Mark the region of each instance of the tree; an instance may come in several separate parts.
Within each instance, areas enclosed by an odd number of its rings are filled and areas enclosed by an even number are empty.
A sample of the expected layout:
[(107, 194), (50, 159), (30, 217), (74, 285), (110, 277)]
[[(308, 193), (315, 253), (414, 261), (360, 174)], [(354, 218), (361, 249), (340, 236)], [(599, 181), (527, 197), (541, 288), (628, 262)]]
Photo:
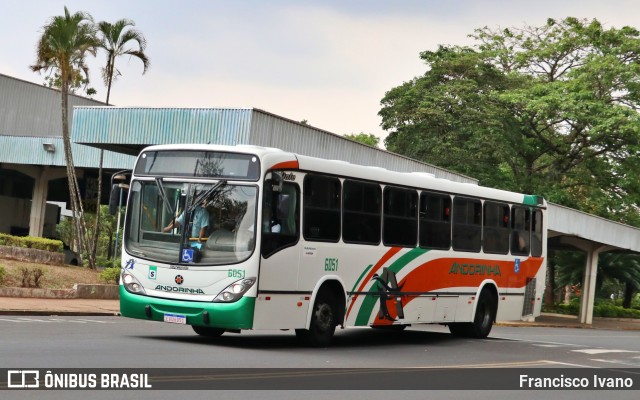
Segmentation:
[[(80, 12), (71, 14), (65, 6), (63, 16), (54, 16), (43, 28), (43, 32), (37, 44), (36, 62), (31, 68), (34, 72), (49, 71), (56, 71), (60, 76), (62, 132), (70, 198), (75, 225), (77, 243), (76, 247), (81, 254), (83, 248), (89, 245), (83, 207), (73, 160), (69, 130), (68, 111), (68, 98), (70, 86), (81, 79), (89, 80), (88, 69), (85, 63), (85, 59), (88, 54), (95, 56), (99, 43), (92, 17), (88, 13)], [(88, 251), (88, 260), (90, 268), (95, 268), (95, 261), (91, 256), (92, 251)]]
[[(596, 290), (600, 291), (605, 282), (618, 282), (624, 286), (623, 308), (630, 308), (633, 297), (640, 289), (640, 256), (636, 254), (617, 253), (613, 253), (604, 253), (599, 256), (596, 286)], [(582, 282), (584, 278), (584, 271), (586, 259), (586, 253), (578, 251), (557, 251), (550, 257), (550, 263), (555, 265), (557, 270), (557, 275), (554, 281), (561, 287), (574, 285)]]
[[(146, 73), (150, 65), (150, 61), (145, 53), (146, 45), (146, 40), (143, 34), (135, 29), (126, 29), (135, 26), (135, 22), (127, 19), (121, 19), (112, 24), (104, 21), (98, 23), (98, 32), (101, 38), (101, 43), (99, 47), (105, 50), (107, 54), (106, 66), (102, 70), (102, 76), (107, 90), (106, 103), (109, 103), (112, 84), (121, 74), (119, 70), (115, 67), (116, 58), (126, 55), (139, 59), (143, 64), (143, 74)], [(135, 42), (137, 45), (137, 49), (127, 47), (129, 42)]]
[[(98, 33), (100, 37), (100, 48), (104, 49), (107, 54), (106, 66), (102, 70), (102, 75), (104, 83), (107, 88), (106, 104), (109, 105), (112, 84), (121, 74), (119, 70), (115, 67), (116, 59), (121, 56), (128, 55), (139, 59), (143, 64), (143, 74), (145, 74), (150, 65), (149, 59), (145, 53), (146, 45), (146, 39), (142, 33), (132, 28), (128, 29), (126, 28), (135, 26), (135, 22), (127, 19), (121, 19), (112, 24), (104, 21), (98, 23)], [(99, 161), (98, 184), (98, 205), (96, 209), (97, 216), (95, 222), (93, 239), (94, 247), (94, 257), (96, 252), (99, 233), (100, 209), (99, 205), (101, 196), (104, 150), (101, 148)], [(127, 47), (130, 42), (137, 42), (137, 49)]]
[(425, 74), (388, 91), (382, 101), (381, 115), (383, 128), (391, 131), (386, 141), (389, 150), (477, 177), (483, 185), (542, 195), (555, 202), (630, 224), (639, 224), (640, 214), (636, 205), (640, 200), (639, 172), (640, 116), (640, 34), (635, 28), (606, 29), (596, 20), (591, 21), (567, 18), (561, 21), (550, 19), (542, 26), (494, 30), (484, 27), (471, 35), (477, 43), (472, 47), (441, 46), (435, 51), (420, 53), (428, 68)]
[(630, 308), (633, 297), (640, 289), (640, 256), (635, 254), (613, 253), (601, 254), (598, 266), (598, 272), (602, 281), (607, 280), (614, 280), (619, 282), (624, 285), (623, 308)]
[[(92, 87), (88, 87), (89, 80), (81, 76), (78, 76), (75, 82), (71, 83), (68, 91), (72, 94), (76, 94), (78, 90), (83, 89), (86, 96), (90, 97), (96, 94), (98, 92)], [(51, 88), (55, 88), (60, 89), (61, 85), (60, 73), (54, 72), (45, 78), (44, 86)]]
[(380, 138), (372, 134), (367, 134), (363, 132), (356, 134), (348, 134), (343, 136), (346, 138), (358, 142), (374, 147), (378, 147)]

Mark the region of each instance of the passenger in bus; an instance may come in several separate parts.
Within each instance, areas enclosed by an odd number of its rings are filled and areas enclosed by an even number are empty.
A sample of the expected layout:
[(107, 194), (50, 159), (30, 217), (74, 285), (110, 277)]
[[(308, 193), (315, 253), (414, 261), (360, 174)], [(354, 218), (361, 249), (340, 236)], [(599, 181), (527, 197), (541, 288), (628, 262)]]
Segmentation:
[[(202, 242), (202, 238), (207, 236), (206, 231), (209, 225), (209, 213), (202, 203), (195, 208), (191, 215), (192, 225), (191, 238), (197, 238), (198, 242)], [(184, 210), (178, 217), (173, 220), (170, 224), (163, 228), (163, 232), (169, 232), (173, 229), (184, 224)]]
[(516, 249), (517, 253), (527, 253), (530, 251), (529, 250), (525, 234), (522, 232), (516, 232), (518, 233), (514, 233), (514, 248)]

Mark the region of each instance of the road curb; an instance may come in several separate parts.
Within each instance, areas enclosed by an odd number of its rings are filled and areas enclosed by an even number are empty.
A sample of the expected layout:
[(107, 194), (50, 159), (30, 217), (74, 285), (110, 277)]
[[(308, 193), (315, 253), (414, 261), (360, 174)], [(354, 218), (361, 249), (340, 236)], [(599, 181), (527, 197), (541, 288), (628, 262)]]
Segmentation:
[(73, 289), (56, 289), (34, 288), (8, 287), (0, 287), (0, 297), (27, 298), (52, 299), (87, 299), (110, 300), (119, 300), (119, 285), (105, 284), (74, 284)]
[(62, 311), (22, 310), (0, 310), (0, 316), (118, 316), (122, 315), (118, 312), (99, 312), (77, 311)]

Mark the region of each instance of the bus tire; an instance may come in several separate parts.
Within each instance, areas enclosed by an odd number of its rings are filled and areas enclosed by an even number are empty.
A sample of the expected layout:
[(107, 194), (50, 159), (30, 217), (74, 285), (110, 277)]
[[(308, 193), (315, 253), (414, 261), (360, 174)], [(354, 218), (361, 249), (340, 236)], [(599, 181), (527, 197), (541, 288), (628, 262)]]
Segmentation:
[(494, 295), (489, 292), (483, 290), (477, 305), (474, 320), (469, 327), (469, 336), (476, 338), (486, 338), (489, 334), (496, 317), (497, 309), (497, 300)]
[(225, 331), (225, 329), (221, 328), (208, 327), (198, 326), (192, 325), (192, 330), (193, 328), (194, 332), (201, 336), (213, 338), (220, 337)]
[(316, 298), (313, 308), (309, 329), (296, 329), (296, 336), (309, 346), (314, 347), (325, 347), (329, 345), (334, 334), (336, 326), (337, 312), (336, 302), (330, 294), (326, 291), (321, 291)]
[(478, 301), (473, 322), (467, 323), (454, 323), (448, 324), (449, 329), (453, 336), (475, 338), (486, 338), (489, 334), (496, 317), (497, 309), (497, 300), (493, 294), (486, 290), (483, 290)]

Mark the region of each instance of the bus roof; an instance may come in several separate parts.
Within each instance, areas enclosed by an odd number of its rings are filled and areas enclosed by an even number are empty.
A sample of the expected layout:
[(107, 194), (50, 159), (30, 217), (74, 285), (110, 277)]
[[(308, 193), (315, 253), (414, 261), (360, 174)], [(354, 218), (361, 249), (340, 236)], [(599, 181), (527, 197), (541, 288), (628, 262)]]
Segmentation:
[(379, 167), (354, 164), (341, 160), (329, 160), (287, 152), (276, 148), (247, 145), (226, 146), (221, 145), (185, 144), (176, 144), (172, 145), (158, 145), (147, 147), (142, 151), (182, 150), (215, 151), (237, 152), (256, 155), (261, 159), (275, 157), (280, 160), (284, 158), (297, 159), (300, 170), (317, 172), (349, 178), (360, 179), (395, 185), (404, 186), (479, 198), (499, 200), (512, 203), (546, 207), (546, 203), (541, 196), (529, 195), (486, 187), (470, 183), (462, 183), (436, 177), (431, 174), (423, 172), (398, 172)]

